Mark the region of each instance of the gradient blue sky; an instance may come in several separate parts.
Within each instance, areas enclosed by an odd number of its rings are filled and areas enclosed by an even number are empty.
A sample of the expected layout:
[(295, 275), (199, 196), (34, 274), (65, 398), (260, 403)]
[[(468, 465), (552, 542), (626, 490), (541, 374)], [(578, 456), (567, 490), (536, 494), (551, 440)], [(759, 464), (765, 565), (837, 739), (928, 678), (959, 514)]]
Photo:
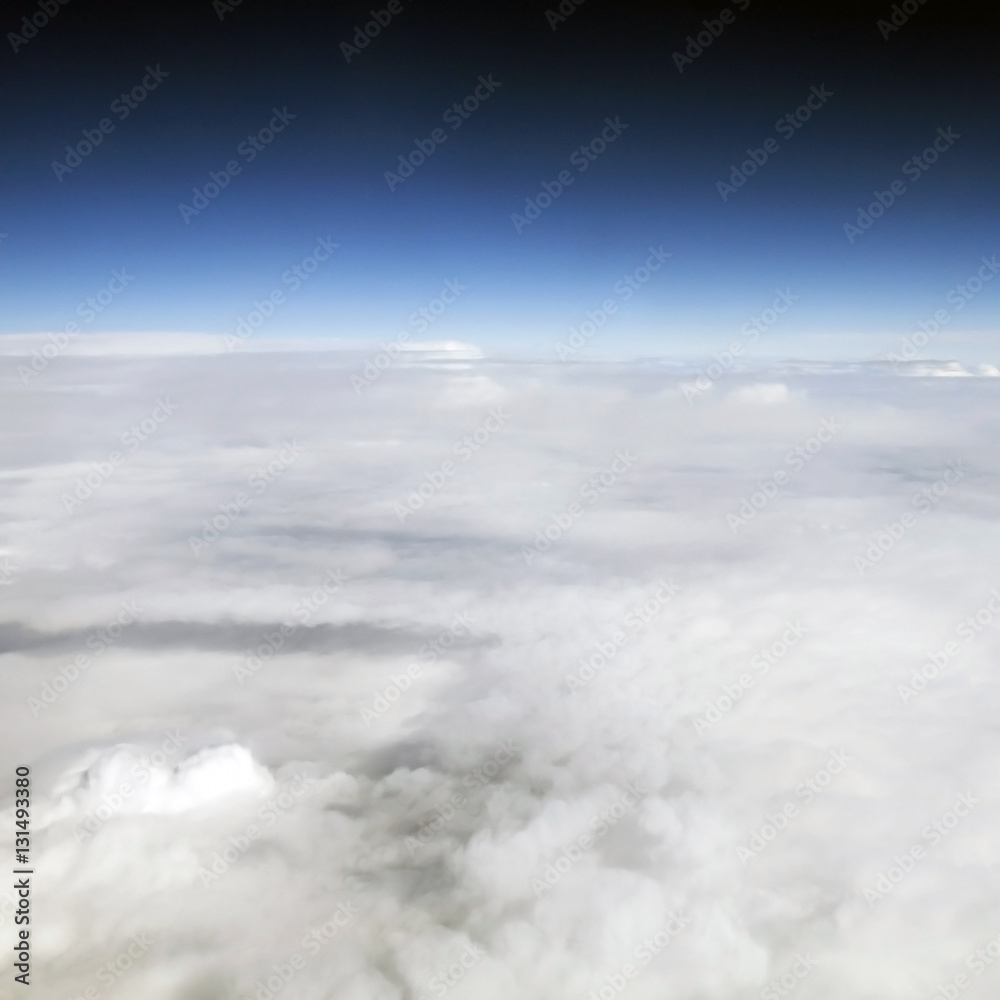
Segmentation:
[[(156, 11), (114, 3), (66, 6), (25, 45), (2, 52), (5, 153), (0, 170), (0, 278), (3, 294), (0, 333), (61, 330), (120, 267), (135, 279), (84, 331), (227, 333), (325, 236), (341, 246), (270, 318), (260, 333), (376, 341), (413, 328), (406, 319), (455, 278), (467, 289), (421, 339), (459, 339), (497, 351), (544, 355), (643, 262), (652, 244), (673, 255), (594, 340), (586, 355), (705, 355), (727, 343), (785, 287), (801, 298), (753, 349), (760, 354), (841, 358), (878, 356), (947, 303), (946, 296), (1000, 248), (997, 226), (996, 15), (984, 4), (927, 4), (886, 40), (876, 25), (892, 5), (843, 3), (834, 11), (804, 13), (786, 4), (752, 2), (695, 61), (678, 74), (672, 55), (724, 5), (584, 4), (553, 32), (545, 19), (546, 4), (409, 5), (348, 65), (339, 47), (368, 16), (369, 4), (288, 7), (248, 0), (220, 19), (207, 1)], [(999, 283), (985, 286), (952, 321), (928, 355), (997, 361)], [(491, 72), (502, 85), (393, 193), (383, 175)], [(516, 234), (510, 215), (567, 167), (576, 180), (531, 226)], [(185, 224), (177, 207), (234, 157), (244, 169), (200, 215)], [(897, 177), (908, 192), (851, 245), (842, 227)], [(715, 184), (771, 136), (781, 149), (725, 203)], [(116, 128), (73, 172), (57, 180), (51, 164), (106, 116)], [(939, 128), (953, 128), (961, 137), (917, 183), (903, 177), (902, 164), (930, 144)], [(235, 153), (239, 143), (268, 123), (274, 105), (297, 116), (251, 164)], [(108, 111), (114, 98), (142, 81), (148, 63), (170, 74), (123, 122)], [(616, 116), (630, 127), (582, 174), (568, 160)], [(775, 121), (800, 106), (814, 84), (834, 94), (789, 140), (775, 134)], [(5, 34), (38, 9), (25, 2), (3, 14)]]

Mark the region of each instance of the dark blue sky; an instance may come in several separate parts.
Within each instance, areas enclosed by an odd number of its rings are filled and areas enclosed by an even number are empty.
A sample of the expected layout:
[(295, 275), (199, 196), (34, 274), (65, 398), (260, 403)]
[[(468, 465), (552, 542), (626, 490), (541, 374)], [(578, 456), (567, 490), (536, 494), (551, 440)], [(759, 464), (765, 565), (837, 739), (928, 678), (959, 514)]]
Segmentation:
[[(230, 332), (275, 290), (284, 295), (259, 332), (378, 341), (408, 330), (415, 339), (459, 339), (492, 349), (550, 355), (555, 344), (609, 299), (617, 308), (588, 353), (701, 355), (721, 347), (786, 289), (799, 298), (754, 345), (760, 354), (869, 357), (885, 352), (940, 308), (949, 308), (948, 329), (930, 354), (996, 361), (998, 288), (986, 280), (975, 294), (947, 297), (1000, 251), (998, 208), (997, 16), (993, 5), (928, 0), (885, 39), (877, 22), (892, 15), (893, 4), (839, 3), (819, 12), (758, 0), (709, 5), (584, 2), (553, 30), (546, 15), (557, 3), (453, 4), (392, 0), (398, 9), (365, 48), (343, 54), (374, 5), (317, 5), (245, 0), (227, 11), (209, 1), (152, 7), (71, 0), (28, 38), (22, 18), (45, 20), (37, 3), (16, 3), (3, 13), (2, 85), (1, 332), (54, 331), (76, 319), (83, 331)], [(463, 291), (424, 332), (408, 319), (457, 278)], [(896, 180), (906, 188), (861, 235), (843, 229)], [(77, 308), (107, 287), (116, 268), (132, 278), (100, 311)], [(401, 182), (385, 176), (420, 146), (431, 153)], [(320, 237), (339, 246), (297, 282)], [(672, 256), (645, 280), (640, 270), (653, 247)], [(748, 149), (768, 158), (739, 186)], [(196, 202), (195, 191), (223, 179), (218, 196)], [(100, 143), (77, 162), (70, 148), (99, 137)], [(913, 162), (942, 134), (935, 162)], [(700, 54), (696, 36), (717, 31)]]

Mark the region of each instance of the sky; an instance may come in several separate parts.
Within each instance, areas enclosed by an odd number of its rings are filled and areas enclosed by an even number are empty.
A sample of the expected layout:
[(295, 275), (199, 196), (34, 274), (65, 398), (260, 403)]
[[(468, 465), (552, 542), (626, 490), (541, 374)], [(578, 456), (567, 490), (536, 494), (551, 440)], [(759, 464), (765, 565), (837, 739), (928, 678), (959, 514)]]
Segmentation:
[[(399, 0), (398, 7), (218, 1), (140, 9), (119, 3), (67, 4), (50, 17), (30, 2), (6, 10), (0, 71), (6, 152), (1, 162), (0, 333), (53, 333), (76, 321), (81, 333), (233, 335), (246, 322), (260, 338), (310, 338), (355, 346), (398, 338), (468, 343), (497, 356), (557, 357), (557, 345), (589, 319), (606, 314), (580, 358), (705, 357), (726, 347), (784, 291), (795, 302), (748, 349), (759, 357), (882, 358), (943, 308), (948, 318), (920, 356), (996, 362), (996, 289), (986, 280), (962, 293), (1000, 249), (995, 236), (997, 125), (992, 76), (998, 15), (991, 4), (925, 2), (908, 15), (888, 4), (841, 3), (818, 10), (760, 0), (715, 4), (580, 3), (422, 4)], [(337, 246), (312, 262), (318, 239)], [(641, 270), (656, 250), (657, 270)]]
[(349, 7), (224, 0), (154, 5), (19, 0), (2, 21), (0, 216), (0, 856), (30, 870), (0, 880), (0, 1000), (30, 991), (41, 1000), (915, 1000), (995, 997), (1000, 973), (998, 452), (996, 9), (970, 3), (706, 4), (465, 5), (381, 0)]

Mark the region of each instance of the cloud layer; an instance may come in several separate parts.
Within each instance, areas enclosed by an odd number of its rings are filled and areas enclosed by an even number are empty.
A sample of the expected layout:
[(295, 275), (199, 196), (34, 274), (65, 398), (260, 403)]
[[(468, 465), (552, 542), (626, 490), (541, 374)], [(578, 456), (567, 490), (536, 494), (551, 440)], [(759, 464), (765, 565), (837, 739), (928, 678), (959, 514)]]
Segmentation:
[[(998, 937), (996, 613), (999, 609), (995, 380), (893, 376), (885, 366), (788, 366), (720, 378), (695, 392), (696, 373), (677, 366), (516, 364), (445, 351), (394, 361), (359, 388), (366, 357), (351, 352), (58, 356), (26, 387), (7, 364), (2, 480), (2, 750), (7, 767), (32, 766), (34, 795), (33, 974), (39, 996), (158, 1000), (487, 998), (678, 997), (707, 1000), (794, 995), (813, 1000), (929, 997), (960, 974), (979, 984), (975, 953)], [(13, 896), (0, 894), (5, 929), (12, 930)], [(8, 798), (2, 837), (14, 829)]]

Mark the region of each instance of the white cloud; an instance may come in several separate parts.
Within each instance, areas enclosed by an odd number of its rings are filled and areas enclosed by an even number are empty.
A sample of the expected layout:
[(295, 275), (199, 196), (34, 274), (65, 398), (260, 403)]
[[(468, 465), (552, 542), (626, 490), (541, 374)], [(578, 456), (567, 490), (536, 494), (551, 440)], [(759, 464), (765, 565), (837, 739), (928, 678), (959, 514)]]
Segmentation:
[(756, 383), (742, 387), (733, 392), (731, 397), (735, 402), (765, 405), (778, 405), (786, 402), (789, 398), (789, 390), (786, 384), (778, 382)]
[[(287, 996), (403, 999), (436, 996), (569, 1000), (605, 990), (634, 963), (629, 998), (754, 996), (807, 953), (816, 960), (797, 988), (803, 997), (912, 998), (965, 971), (964, 957), (998, 935), (996, 629), (989, 606), (998, 581), (996, 400), (986, 379), (928, 385), (867, 366), (779, 365), (688, 400), (678, 388), (692, 373), (679, 367), (518, 365), (462, 356), (468, 370), (441, 369), (434, 353), (389, 369), (359, 398), (348, 384), (359, 357), (346, 352), (159, 357), (61, 357), (29, 387), (6, 365), (0, 504), (4, 568), (0, 724), (5, 773), (29, 763), (35, 803), (33, 977), (43, 998), (110, 991), (99, 975), (144, 934), (150, 943), (112, 978), (118, 997), (251, 998), (300, 955)], [(72, 514), (60, 496), (163, 396), (177, 401), (176, 411)], [(431, 476), (500, 401), (510, 418), (401, 522), (391, 505)], [(735, 535), (725, 516), (792, 465), (796, 447), (809, 454)], [(525, 561), (537, 530), (571, 517), (547, 550)], [(218, 516), (218, 536), (197, 556), (188, 541)], [(870, 899), (915, 844), (925, 855)], [(266, 471), (288, 440), (302, 453), (278, 474)], [(814, 452), (807, 445), (825, 419), (843, 427)], [(646, 613), (664, 579), (679, 587), (667, 605)], [(977, 804), (953, 823), (942, 818), (969, 791)], [(14, 827), (10, 795), (0, 822), (7, 857)], [(935, 493), (951, 461), (964, 463), (958, 481)], [(140, 609), (126, 628), (111, 628), (128, 601)], [(621, 449), (636, 460), (601, 480)], [(12, 898), (0, 892), (0, 915), (10, 929)], [(836, 752), (851, 758), (836, 774), (826, 768)], [(592, 679), (572, 688), (583, 663)], [(674, 913), (688, 923), (667, 935)]]

